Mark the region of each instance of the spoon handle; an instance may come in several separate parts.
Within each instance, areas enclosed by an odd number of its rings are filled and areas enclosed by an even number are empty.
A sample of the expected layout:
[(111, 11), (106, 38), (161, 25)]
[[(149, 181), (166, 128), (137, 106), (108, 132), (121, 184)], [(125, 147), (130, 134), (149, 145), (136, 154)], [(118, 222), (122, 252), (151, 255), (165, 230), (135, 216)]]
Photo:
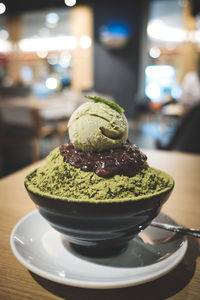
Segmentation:
[(150, 225), (156, 227), (164, 229), (171, 231), (176, 232), (193, 236), (197, 238), (200, 238), (200, 230), (198, 229), (188, 228), (180, 226), (173, 225), (159, 222), (155, 221), (152, 221)]

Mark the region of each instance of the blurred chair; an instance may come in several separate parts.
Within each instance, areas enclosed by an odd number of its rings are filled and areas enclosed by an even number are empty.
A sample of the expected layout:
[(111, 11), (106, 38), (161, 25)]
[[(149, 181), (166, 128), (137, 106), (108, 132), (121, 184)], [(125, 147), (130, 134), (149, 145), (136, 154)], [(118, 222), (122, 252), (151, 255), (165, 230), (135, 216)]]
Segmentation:
[(161, 141), (157, 141), (157, 148), (160, 149), (171, 150), (175, 150), (184, 152), (200, 154), (200, 104), (197, 104), (184, 116), (176, 130), (175, 133), (172, 138), (168, 143), (168, 144), (164, 146)]
[(7, 147), (15, 147), (27, 144), (31, 144), (32, 148), (32, 162), (39, 160), (40, 156), (40, 138), (59, 134), (57, 130), (55, 122), (51, 123), (45, 123), (40, 115), (38, 110), (34, 108), (13, 106), (2, 106), (0, 109), (0, 172), (2, 176), (3, 164), (3, 151)]

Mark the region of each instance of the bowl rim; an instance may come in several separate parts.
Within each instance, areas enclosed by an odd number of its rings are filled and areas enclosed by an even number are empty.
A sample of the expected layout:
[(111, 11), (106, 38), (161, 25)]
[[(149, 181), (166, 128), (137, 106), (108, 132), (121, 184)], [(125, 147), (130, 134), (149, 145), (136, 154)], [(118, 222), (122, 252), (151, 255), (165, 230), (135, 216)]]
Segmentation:
[(132, 202), (132, 203), (140, 201), (145, 199), (146, 200), (151, 199), (155, 197), (157, 197), (166, 193), (172, 191), (175, 185), (175, 182), (172, 176), (165, 172), (161, 170), (154, 168), (152, 168), (166, 175), (170, 180), (170, 186), (167, 187), (153, 194), (151, 193), (144, 195), (139, 196), (134, 198), (134, 199), (121, 198), (107, 199), (101, 199), (103, 200), (97, 199), (95, 200), (91, 198), (92, 199), (72, 199), (49, 194), (45, 193), (41, 194), (34, 191), (33, 191), (27, 187), (26, 182), (26, 178), (31, 174), (37, 170), (37, 169), (34, 170), (29, 173), (25, 178), (24, 185), (27, 191), (32, 193), (33, 195), (49, 199), (55, 200), (59, 200), (64, 202), (73, 203), (84, 203), (88, 204), (90, 203), (97, 204), (101, 204), (124, 203)]

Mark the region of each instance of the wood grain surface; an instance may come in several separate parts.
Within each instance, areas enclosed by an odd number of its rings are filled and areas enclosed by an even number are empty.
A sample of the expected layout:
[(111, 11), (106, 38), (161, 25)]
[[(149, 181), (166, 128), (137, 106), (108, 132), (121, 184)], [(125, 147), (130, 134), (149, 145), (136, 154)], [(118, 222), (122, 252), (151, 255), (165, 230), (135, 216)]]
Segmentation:
[[(20, 219), (29, 212), (36, 208), (26, 193), (23, 183), (24, 178), (30, 170), (34, 169), (44, 162), (39, 162), (0, 180), (1, 215), (0, 220), (1, 243), (0, 276), (0, 299), (5, 300), (13, 300), (32, 299), (36, 300), (55, 299), (82, 300), (114, 300), (153, 299), (196, 300), (200, 299), (200, 244), (199, 240), (188, 237), (189, 246), (186, 255), (180, 264), (166, 275), (154, 281), (138, 286), (120, 289), (102, 290), (96, 290), (79, 288), (62, 285), (42, 278), (30, 272), (22, 265), (17, 261), (10, 248), (10, 235), (13, 228)], [(183, 225), (190, 227), (200, 227), (200, 156), (174, 152), (156, 151), (144, 151), (148, 156), (148, 162), (153, 167), (159, 168), (167, 172), (173, 176), (175, 180), (175, 188), (170, 198), (164, 206), (162, 211), (166, 213)]]

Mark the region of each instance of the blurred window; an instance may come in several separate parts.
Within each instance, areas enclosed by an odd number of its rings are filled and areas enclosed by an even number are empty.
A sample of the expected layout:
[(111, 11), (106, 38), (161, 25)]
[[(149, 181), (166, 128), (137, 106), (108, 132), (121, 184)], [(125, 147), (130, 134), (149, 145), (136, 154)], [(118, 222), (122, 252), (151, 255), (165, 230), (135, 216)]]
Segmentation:
[(170, 98), (168, 97), (179, 98), (180, 96), (180, 90), (179, 86), (176, 82), (175, 75), (175, 70), (173, 66), (167, 65), (153, 65), (146, 67), (145, 71), (146, 83), (145, 91), (146, 95), (151, 101), (156, 102), (162, 102), (166, 101)]

